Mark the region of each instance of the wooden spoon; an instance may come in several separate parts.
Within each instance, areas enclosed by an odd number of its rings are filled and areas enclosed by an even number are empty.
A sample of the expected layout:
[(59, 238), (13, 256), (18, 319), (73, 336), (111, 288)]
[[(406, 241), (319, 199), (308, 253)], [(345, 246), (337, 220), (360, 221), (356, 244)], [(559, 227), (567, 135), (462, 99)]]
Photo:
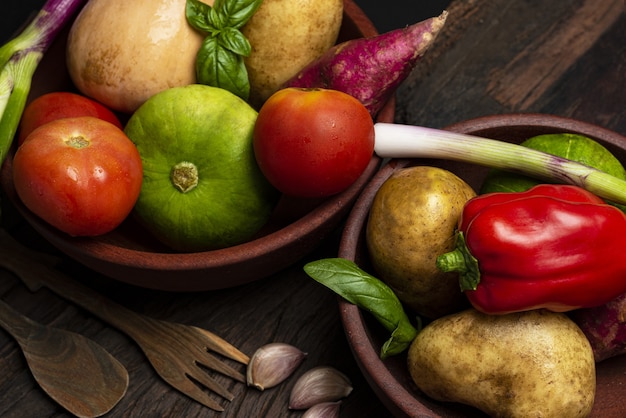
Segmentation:
[(109, 412), (126, 393), (129, 380), (127, 370), (111, 354), (98, 344), (82, 335), (37, 323), (14, 310), (5, 302), (0, 300), (0, 326), (15, 338), (23, 352), (29, 367), (36, 381), (49, 396), (70, 412), (79, 417), (97, 417)]

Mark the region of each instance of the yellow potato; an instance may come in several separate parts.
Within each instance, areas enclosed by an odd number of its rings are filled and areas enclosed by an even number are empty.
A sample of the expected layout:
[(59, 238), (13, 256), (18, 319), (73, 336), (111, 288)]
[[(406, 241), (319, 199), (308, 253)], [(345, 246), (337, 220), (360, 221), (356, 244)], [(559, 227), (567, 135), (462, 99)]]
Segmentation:
[(336, 43), (342, 21), (343, 9), (343, 0), (264, 0), (255, 14), (241, 30), (251, 44), (252, 52), (245, 60), (250, 82), (251, 90), (249, 102), (257, 108), (284, 83), (310, 62), (317, 58)]
[(432, 319), (467, 307), (467, 300), (460, 289), (457, 273), (444, 273), (436, 267), (436, 257), (455, 248), (455, 232), (458, 220), (466, 201), (475, 196), (474, 190), (455, 174), (437, 167), (416, 166), (396, 171), (379, 189), (371, 207), (366, 230), (366, 241), (371, 262), (379, 277), (391, 287), (402, 302), (419, 314)]
[(411, 345), (408, 352), (408, 366), (411, 377), (419, 389), (432, 398), (440, 401), (461, 403), (473, 406), (494, 417), (521, 418), (537, 417), (546, 418), (583, 418), (590, 414), (594, 402), (596, 387), (595, 364), (590, 343), (575, 323), (564, 314), (538, 310), (502, 315), (488, 315), (470, 309), (437, 319), (422, 329)]

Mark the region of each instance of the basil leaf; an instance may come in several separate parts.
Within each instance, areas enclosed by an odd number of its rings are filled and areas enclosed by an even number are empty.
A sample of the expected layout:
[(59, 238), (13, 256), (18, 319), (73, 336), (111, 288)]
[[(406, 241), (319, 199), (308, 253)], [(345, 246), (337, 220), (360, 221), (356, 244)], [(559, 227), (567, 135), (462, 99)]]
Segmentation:
[(251, 46), (249, 42), (245, 37), (239, 30), (232, 28), (226, 28), (220, 32), (217, 37), (220, 44), (222, 46), (226, 49), (236, 54), (243, 56), (249, 56), (251, 51)]
[(227, 17), (220, 13), (217, 9), (213, 8), (209, 8), (207, 15), (207, 21), (214, 30), (209, 32), (209, 33), (214, 35), (219, 33), (221, 29), (226, 29), (228, 26)]
[(242, 56), (235, 54), (221, 46), (216, 37), (207, 37), (203, 42), (198, 54), (196, 65), (196, 75), (199, 83), (219, 87), (227, 90), (235, 94), (245, 100), (249, 97), (249, 83), (247, 70)]
[(390, 287), (380, 280), (364, 271), (353, 262), (342, 258), (330, 258), (307, 263), (304, 267), (304, 271), (315, 280), (324, 285), (348, 301), (369, 312), (391, 333), (390, 339), (386, 341), (381, 349), (381, 359), (400, 353), (407, 349), (419, 331), (413, 326), (408, 318), (400, 301)]
[(251, 54), (251, 45), (239, 29), (251, 18), (261, 4), (262, 0), (215, 0), (212, 7), (198, 0), (186, 0), (185, 12), (188, 23), (195, 29), (207, 34), (198, 52), (196, 59), (196, 77), (198, 83), (226, 89), (245, 100), (249, 98), (250, 88), (247, 70), (243, 59)]
[(228, 27), (240, 28), (250, 19), (260, 6), (263, 0), (236, 0), (224, 1), (216, 0), (223, 4), (220, 5), (224, 15), (228, 16)]
[(218, 80), (220, 86), (232, 92), (244, 100), (249, 99), (250, 88), (247, 69), (244, 61), (244, 57), (240, 55), (228, 54), (228, 60), (224, 57), (223, 61), (229, 65), (229, 71), (225, 72)]
[(187, 21), (194, 29), (205, 32), (210, 32), (213, 28), (207, 21), (207, 16), (212, 7), (198, 0), (187, 0), (185, 12)]

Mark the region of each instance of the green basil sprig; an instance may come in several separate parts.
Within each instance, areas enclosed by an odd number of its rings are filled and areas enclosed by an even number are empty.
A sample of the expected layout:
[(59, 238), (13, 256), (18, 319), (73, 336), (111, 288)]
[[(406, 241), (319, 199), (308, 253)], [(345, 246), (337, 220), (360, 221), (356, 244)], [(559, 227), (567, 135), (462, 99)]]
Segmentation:
[(198, 0), (186, 0), (186, 17), (189, 24), (195, 29), (207, 34), (198, 52), (196, 60), (196, 75), (198, 83), (223, 88), (235, 94), (246, 101), (249, 97), (250, 89), (248, 74), (243, 58), (249, 56), (251, 51), (250, 43), (239, 29), (251, 18), (261, 4), (263, 0), (215, 0), (212, 7)]
[(413, 326), (407, 316), (401, 303), (393, 291), (385, 283), (364, 271), (350, 260), (339, 258), (327, 258), (307, 263), (304, 267), (304, 271), (315, 280), (324, 285), (351, 303), (369, 312), (391, 333), (391, 337), (382, 346), (380, 356), (383, 359), (400, 353), (407, 349), (419, 331)]

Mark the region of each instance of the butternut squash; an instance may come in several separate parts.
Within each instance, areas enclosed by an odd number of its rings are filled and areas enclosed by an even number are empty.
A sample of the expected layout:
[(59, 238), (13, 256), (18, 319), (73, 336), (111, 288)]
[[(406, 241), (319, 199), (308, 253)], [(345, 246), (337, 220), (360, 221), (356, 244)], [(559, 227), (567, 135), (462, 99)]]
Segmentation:
[[(90, 0), (76, 18), (69, 32), (66, 54), (68, 71), (73, 82), (81, 92), (120, 112), (131, 113), (151, 96), (168, 88), (195, 83), (195, 63), (196, 55), (204, 36), (190, 27), (185, 16), (185, 0)], [(201, 0), (211, 6), (214, 0)]]

